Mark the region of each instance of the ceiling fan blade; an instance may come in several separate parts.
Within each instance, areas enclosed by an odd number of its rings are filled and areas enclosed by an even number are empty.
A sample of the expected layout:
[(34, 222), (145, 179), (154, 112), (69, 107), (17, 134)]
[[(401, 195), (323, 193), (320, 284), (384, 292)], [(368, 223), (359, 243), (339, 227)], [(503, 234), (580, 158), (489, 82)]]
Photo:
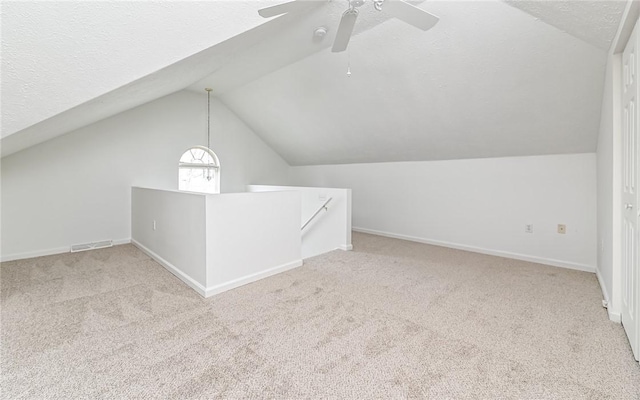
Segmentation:
[(388, 0), (384, 2), (384, 11), (387, 11), (392, 15), (418, 28), (427, 31), (437, 24), (440, 18), (402, 0)]
[(355, 9), (348, 9), (343, 15), (340, 22), (336, 35), (332, 49), (332, 52), (341, 52), (346, 50), (352, 34), (358, 14), (358, 11)]
[(298, 1), (294, 0), (289, 2), (276, 5), (264, 8), (258, 11), (259, 15), (265, 18), (268, 18), (284, 14), (291, 12), (296, 12), (301, 11), (312, 6), (315, 2), (309, 1)]

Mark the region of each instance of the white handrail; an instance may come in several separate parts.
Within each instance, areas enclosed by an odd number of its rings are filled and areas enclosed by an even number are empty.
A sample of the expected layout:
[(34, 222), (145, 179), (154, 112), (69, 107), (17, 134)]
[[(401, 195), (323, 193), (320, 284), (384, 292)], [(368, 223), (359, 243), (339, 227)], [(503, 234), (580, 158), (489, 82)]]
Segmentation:
[(332, 199), (333, 198), (329, 198), (314, 214), (310, 217), (302, 227), (301, 230), (304, 230), (305, 227), (319, 214), (322, 209), (328, 210), (327, 206)]

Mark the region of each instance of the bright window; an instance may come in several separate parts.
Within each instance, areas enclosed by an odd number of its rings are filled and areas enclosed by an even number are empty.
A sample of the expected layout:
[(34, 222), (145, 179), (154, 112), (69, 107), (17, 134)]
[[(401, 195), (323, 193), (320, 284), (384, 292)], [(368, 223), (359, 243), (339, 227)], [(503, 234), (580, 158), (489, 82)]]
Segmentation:
[(213, 151), (205, 147), (197, 146), (187, 150), (180, 158), (179, 167), (179, 190), (206, 193), (220, 193), (220, 167), (218, 158)]

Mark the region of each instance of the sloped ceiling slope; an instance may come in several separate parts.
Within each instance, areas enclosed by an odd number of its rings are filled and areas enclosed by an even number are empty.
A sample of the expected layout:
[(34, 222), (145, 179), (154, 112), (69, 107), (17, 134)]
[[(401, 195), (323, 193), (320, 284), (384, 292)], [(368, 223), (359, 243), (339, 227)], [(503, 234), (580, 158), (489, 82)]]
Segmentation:
[[(329, 51), (341, 14), (346, 7), (346, 0), (319, 0), (313, 11), (265, 20), (257, 15), (257, 9), (287, 0), (233, 1), (201, 2), (3, 2), (2, 7), (2, 157), (12, 153), (187, 87), (204, 95), (203, 88), (208, 86), (293, 165), (356, 162), (440, 159), (594, 151), (607, 45), (615, 33), (625, 2), (607, 2), (606, 8), (589, 1), (512, 2), (486, 1), (418, 1), (420, 7), (440, 16), (442, 21), (426, 33), (374, 11), (370, 0), (362, 8), (348, 52), (336, 54)], [(324, 40), (313, 39), (313, 30), (322, 25), (329, 29)], [(349, 58), (353, 75), (347, 79), (346, 71)]]
[(584, 0), (556, 1), (524, 0), (505, 0), (508, 4), (538, 18), (551, 25), (601, 49), (607, 51), (610, 47), (620, 21), (621, 15), (624, 10), (626, 3), (622, 1)]
[(156, 2), (117, 2), (55, 1), (46, 2), (6, 1), (2, 3), (1, 25), (2, 33), (2, 154), (11, 153), (179, 90), (212, 72), (217, 65), (194, 65), (194, 59), (161, 74), (156, 72), (265, 23), (256, 11), (260, 6), (273, 4), (267, 1)]
[[(425, 33), (397, 20), (389, 20), (352, 38), (348, 53), (319, 52), (222, 95), (221, 99), (292, 165), (429, 160), (592, 152), (596, 147), (606, 54), (604, 50), (502, 2), (423, 2), (420, 7), (439, 16), (442, 20), (431, 30)], [(350, 77), (346, 74), (349, 61), (352, 73)]]

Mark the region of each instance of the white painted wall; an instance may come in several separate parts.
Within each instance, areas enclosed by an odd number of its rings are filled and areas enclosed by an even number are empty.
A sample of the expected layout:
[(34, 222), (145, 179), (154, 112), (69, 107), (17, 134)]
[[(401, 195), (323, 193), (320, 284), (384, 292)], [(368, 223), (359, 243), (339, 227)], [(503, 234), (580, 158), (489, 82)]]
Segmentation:
[(203, 289), (206, 285), (206, 196), (202, 194), (160, 190), (134, 187), (132, 191), (132, 236), (134, 243), (162, 260), (158, 260), (165, 266), (169, 265), (178, 267), (180, 271), (171, 271), (177, 274), (183, 279), (191, 280), (192, 287), (194, 282)]
[[(110, 239), (127, 241), (131, 234), (131, 185), (173, 190), (177, 188), (177, 164), (181, 154), (192, 145), (206, 144), (206, 94), (181, 91), (1, 159), (2, 211), (1, 244), (2, 260), (66, 251), (71, 244)], [(216, 100), (212, 100), (211, 143), (220, 160), (222, 173), (221, 186), (222, 192), (244, 191), (248, 183), (277, 184), (287, 183), (289, 166), (228, 109)]]
[(597, 187), (598, 244), (597, 274), (603, 293), (603, 297), (609, 302), (608, 309), (609, 317), (612, 321), (620, 322), (621, 298), (621, 146), (621, 117), (622, 119), (621, 92), (622, 84), (621, 55), (640, 16), (640, 3), (636, 1), (628, 1), (617, 33), (608, 55), (604, 86), (604, 93), (601, 106), (597, 153)]
[(619, 237), (613, 233), (620, 230), (620, 220), (619, 209), (613, 208), (620, 203), (620, 189), (619, 172), (615, 162), (619, 162), (620, 141), (619, 128), (620, 120), (619, 116), (620, 106), (619, 91), (615, 90), (621, 83), (621, 62), (620, 55), (610, 55), (605, 78), (605, 88), (602, 105), (600, 126), (597, 153), (597, 213), (598, 241), (597, 272), (604, 298), (609, 302), (609, 314), (619, 314), (619, 300), (618, 291), (613, 289), (614, 281), (619, 283), (619, 278), (613, 266), (619, 258)]
[(299, 228), (303, 226), (324, 203), (331, 197), (331, 201), (327, 206), (327, 210), (320, 213), (307, 225), (302, 233), (302, 257), (307, 258), (328, 252), (337, 249), (352, 250), (351, 236), (352, 228), (352, 210), (351, 189), (341, 189), (331, 188), (255, 185), (250, 185), (247, 189), (251, 192), (294, 191), (300, 194), (301, 200), (301, 211)]
[(301, 236), (299, 226), (300, 204), (300, 194), (295, 191), (263, 193), (238, 193), (209, 195), (133, 187), (132, 192), (132, 242), (202, 295), (207, 297), (301, 265)]
[(206, 214), (207, 228), (207, 296), (217, 293), (302, 265), (301, 250), (301, 236), (299, 226), (299, 219), (301, 203), (300, 194), (295, 192), (274, 192), (270, 193), (239, 193), (207, 196), (207, 210)]
[[(594, 271), (596, 262), (596, 154), (578, 154), (443, 161), (362, 164), (292, 167), (292, 182), (299, 185), (312, 186), (348, 187), (353, 189), (353, 223), (354, 229), (482, 252), (572, 268)], [(567, 233), (563, 235), (556, 232), (558, 224), (567, 224)], [(534, 224), (534, 234), (527, 234), (524, 230), (525, 224)]]

